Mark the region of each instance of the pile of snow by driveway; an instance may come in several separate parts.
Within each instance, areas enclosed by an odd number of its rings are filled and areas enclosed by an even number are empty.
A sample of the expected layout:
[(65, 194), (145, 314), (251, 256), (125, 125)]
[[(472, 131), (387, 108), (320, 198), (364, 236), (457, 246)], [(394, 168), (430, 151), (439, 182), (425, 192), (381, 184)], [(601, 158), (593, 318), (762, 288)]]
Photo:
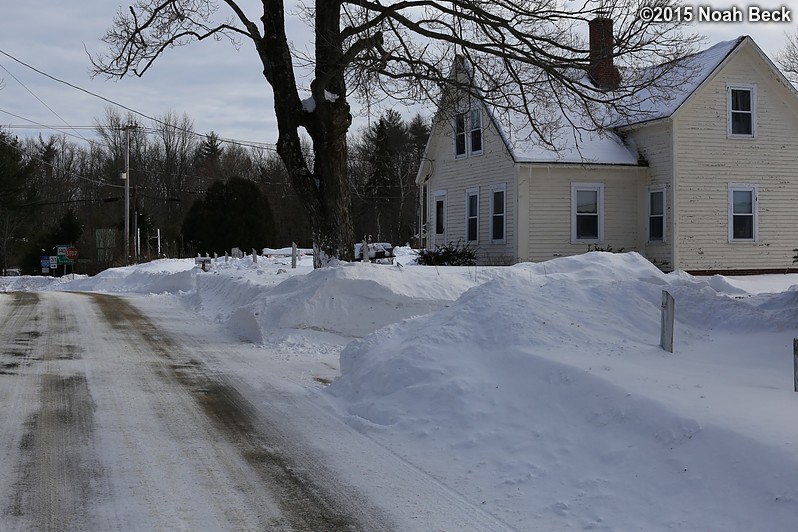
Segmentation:
[[(318, 397), (349, 424), (508, 524), (508, 528), (523, 530), (793, 530), (798, 519), (798, 397), (793, 390), (792, 340), (798, 331), (798, 275), (696, 278), (680, 272), (665, 275), (638, 254), (591, 253), (542, 263), (490, 268), (439, 268), (411, 265), (342, 264), (314, 271), (306, 260), (295, 270), (279, 259), (220, 263), (203, 273), (190, 261), (165, 261), (115, 270), (60, 285), (58, 289), (171, 294), (240, 337), (264, 346), (264, 352), (288, 338), (304, 337), (301, 347), (309, 359), (319, 338), (337, 338), (340, 344), (340, 376)], [(675, 296), (677, 321), (674, 354), (659, 349), (660, 308), (663, 289)]]

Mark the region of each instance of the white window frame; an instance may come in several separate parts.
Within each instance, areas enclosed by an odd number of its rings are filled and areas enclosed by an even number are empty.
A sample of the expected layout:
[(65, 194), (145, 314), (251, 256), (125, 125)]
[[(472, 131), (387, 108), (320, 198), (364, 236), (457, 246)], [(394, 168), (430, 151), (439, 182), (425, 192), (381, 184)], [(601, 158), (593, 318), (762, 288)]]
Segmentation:
[[(750, 84), (727, 84), (727, 134), (728, 138), (734, 138), (747, 139), (756, 138), (757, 134), (757, 122), (756, 107), (757, 97), (756, 85)], [(732, 90), (750, 91), (751, 99), (751, 110), (747, 111), (733, 110), (732, 107)], [(751, 133), (734, 133), (732, 129), (732, 117), (733, 113), (747, 113), (750, 112), (751, 118)]]
[[(507, 204), (506, 183), (496, 184), (490, 186), (490, 222), (489, 226), (490, 230), (490, 241), (494, 244), (502, 244), (506, 243), (507, 237), (506, 233), (507, 229)], [(497, 216), (501, 216), (502, 230), (503, 239), (494, 239), (494, 226)], [(501, 214), (496, 214), (495, 195), (496, 192), (502, 192), (502, 197), (503, 201)]]
[[(479, 195), (479, 187), (474, 187), (466, 190), (465, 195), (465, 240), (469, 243), (478, 243), (479, 239), (479, 210), (480, 206)], [(471, 219), (474, 219), (476, 223), (475, 233), (472, 238), (470, 238), (469, 229), (469, 223)], [(476, 212), (470, 212), (470, 201), (472, 197), (476, 197)]]
[[(453, 148), (455, 159), (464, 159), (470, 156), (478, 156), (483, 154), (484, 150), (484, 129), (483, 124), (484, 120), (481, 105), (475, 104), (465, 109), (460, 109), (456, 111), (452, 121), (453, 143)], [(473, 137), (476, 133), (479, 135), (481, 147), (477, 150), (473, 149)], [(462, 137), (463, 141), (463, 152), (458, 152), (458, 137)], [(457, 128), (461, 123), (463, 127), (461, 131)]]
[[(667, 240), (667, 211), (666, 213), (667, 199), (666, 190), (664, 186), (659, 186), (657, 187), (652, 187), (648, 189), (647, 198), (647, 241), (650, 243), (665, 243)], [(655, 216), (661, 216), (662, 220), (662, 239), (651, 239), (651, 219)], [(651, 208), (652, 200), (651, 202), (652, 195), (658, 193), (662, 194), (662, 215), (652, 215)]]
[[(757, 242), (759, 240), (758, 229), (758, 186), (755, 184), (741, 183), (730, 183), (728, 187), (728, 242), (735, 243)], [(735, 191), (750, 192), (752, 195), (752, 238), (734, 238), (734, 216), (743, 216), (747, 213), (734, 214), (734, 210), (733, 195)]]
[[(600, 243), (604, 241), (604, 183), (571, 183), (571, 243)], [(597, 192), (598, 238), (578, 238), (577, 231), (577, 191), (593, 191)]]

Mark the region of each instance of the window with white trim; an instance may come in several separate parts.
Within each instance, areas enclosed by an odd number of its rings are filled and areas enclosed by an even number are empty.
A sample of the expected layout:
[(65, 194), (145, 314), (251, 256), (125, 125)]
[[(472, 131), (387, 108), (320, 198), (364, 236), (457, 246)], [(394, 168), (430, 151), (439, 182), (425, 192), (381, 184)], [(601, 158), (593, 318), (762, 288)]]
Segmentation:
[(479, 187), (474, 188), (471, 188), (466, 191), (466, 242), (478, 242), (479, 220)]
[(665, 240), (665, 192), (664, 188), (650, 189), (648, 195), (648, 240), (651, 242), (661, 242)]
[(491, 196), (491, 241), (494, 243), (506, 243), (506, 184), (492, 185), (490, 190)]
[(756, 129), (756, 118), (755, 114), (756, 106), (756, 100), (755, 87), (752, 85), (729, 85), (727, 89), (728, 95), (728, 109), (727, 124), (728, 133), (729, 137), (751, 138), (755, 137)]
[(571, 189), (571, 197), (572, 205), (571, 212), (572, 242), (598, 242), (603, 241), (603, 226), (604, 222), (603, 203), (603, 197), (604, 185), (599, 183), (573, 183)]
[(454, 129), (455, 135), (455, 155), (457, 158), (466, 156), (466, 113), (459, 113), (455, 115), (455, 125)]
[(729, 241), (756, 241), (758, 237), (758, 219), (757, 196), (757, 187), (754, 185), (742, 184), (729, 184)]
[(470, 112), (470, 152), (472, 155), (481, 154), (483, 149), (482, 126), (482, 115), (481, 110), (478, 106), (477, 108), (472, 108)]
[(445, 241), (445, 231), (447, 211), (446, 204), (447, 202), (446, 191), (436, 191), (434, 194), (434, 212), (435, 218), (434, 222), (435, 232), (435, 243), (438, 244)]
[(456, 113), (454, 119), (454, 134), (455, 158), (463, 158), (469, 155), (480, 155), (483, 150), (483, 142), (482, 115), (480, 107), (474, 107), (467, 111)]

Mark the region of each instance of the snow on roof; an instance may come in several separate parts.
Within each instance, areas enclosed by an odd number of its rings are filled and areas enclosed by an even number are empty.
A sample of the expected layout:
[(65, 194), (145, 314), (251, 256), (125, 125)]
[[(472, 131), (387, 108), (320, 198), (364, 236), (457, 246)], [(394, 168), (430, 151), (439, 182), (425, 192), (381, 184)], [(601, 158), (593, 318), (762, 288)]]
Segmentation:
[(732, 40), (720, 42), (707, 49), (688, 56), (681, 61), (681, 70), (675, 71), (675, 75), (685, 75), (685, 68), (690, 74), (686, 82), (680, 84), (669, 93), (667, 99), (655, 96), (649, 91), (642, 91), (640, 95), (641, 101), (634, 103), (640, 112), (617, 122), (630, 125), (668, 117), (672, 115), (703, 82), (709, 77), (726, 58), (747, 36), (741, 36)]
[(503, 124), (494, 118), (497, 127), (515, 161), (521, 163), (540, 163), (634, 165), (638, 165), (638, 156), (635, 148), (624, 143), (619, 136), (609, 130), (600, 132), (589, 130), (594, 126), (588, 124), (587, 119), (575, 113), (566, 116), (564, 110), (559, 120), (561, 127), (550, 129), (552, 146), (542, 142), (532, 128), (527, 115), (517, 112), (508, 112)]
[[(581, 103), (563, 101), (560, 106), (563, 110), (544, 110), (548, 122), (558, 122), (560, 127), (550, 127), (547, 132), (552, 140), (552, 145), (543, 142), (532, 128), (528, 114), (515, 111), (501, 111), (501, 117), (487, 104), (486, 108), (515, 161), (519, 163), (549, 163), (637, 165), (639, 159), (636, 147), (625, 142), (613, 130), (594, 131), (595, 127), (588, 118), (575, 109), (581, 109)], [(666, 94), (656, 94), (656, 90), (642, 90), (630, 105), (636, 111), (631, 115), (615, 121), (615, 125), (629, 125), (667, 117), (673, 114), (698, 87), (746, 37), (742, 36), (732, 40), (718, 43), (707, 49), (687, 57), (680, 63), (680, 67), (665, 74), (664, 85), (668, 84), (668, 76), (684, 76), (688, 78), (687, 82), (674, 83), (675, 88)]]

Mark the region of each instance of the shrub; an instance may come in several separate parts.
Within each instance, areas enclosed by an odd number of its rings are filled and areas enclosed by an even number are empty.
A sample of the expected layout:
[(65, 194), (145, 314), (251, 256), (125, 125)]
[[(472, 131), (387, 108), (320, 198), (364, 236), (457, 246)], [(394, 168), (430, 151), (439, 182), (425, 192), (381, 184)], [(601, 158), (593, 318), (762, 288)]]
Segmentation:
[(476, 264), (476, 251), (469, 245), (459, 241), (456, 243), (449, 243), (442, 246), (436, 246), (435, 250), (420, 250), (417, 254), (416, 262), (421, 265), (440, 266), (472, 266)]

